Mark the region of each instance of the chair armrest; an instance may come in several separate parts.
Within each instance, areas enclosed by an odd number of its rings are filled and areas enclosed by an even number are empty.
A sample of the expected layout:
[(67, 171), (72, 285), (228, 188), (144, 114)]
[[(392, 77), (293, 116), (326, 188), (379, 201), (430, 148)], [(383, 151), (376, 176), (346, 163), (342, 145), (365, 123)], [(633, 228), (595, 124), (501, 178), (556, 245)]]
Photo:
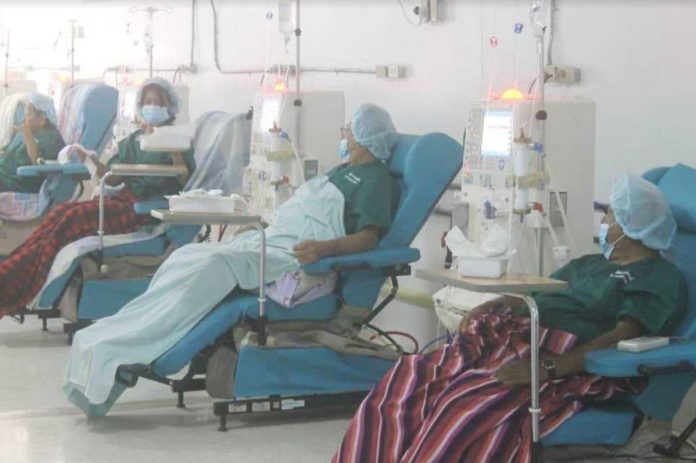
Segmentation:
[(403, 247), (405, 248), (393, 248), (377, 249), (357, 254), (341, 256), (337, 256), (325, 258), (305, 266), (304, 269), (307, 273), (322, 273), (330, 271), (340, 271), (358, 269), (374, 269), (385, 268), (412, 263), (420, 259), (420, 250), (413, 248)]
[(585, 370), (591, 373), (607, 377), (633, 377), (675, 373), (694, 370), (694, 362), (696, 358), (696, 340), (673, 340), (670, 345), (647, 351), (637, 353), (622, 351), (615, 348), (588, 352), (585, 356)]
[(141, 201), (134, 203), (134, 210), (137, 215), (150, 215), (151, 210), (158, 209), (168, 209), (169, 205), (167, 200), (149, 200), (147, 201)]
[(55, 163), (45, 164), (18, 167), (17, 172), (20, 177), (43, 177), (54, 174), (57, 174), (69, 176), (79, 180), (86, 180), (90, 178), (90, 174), (87, 168), (81, 163), (69, 163), (65, 164)]
[(188, 175), (188, 170), (186, 166), (170, 165), (131, 164), (112, 164), (109, 171), (114, 175), (121, 176), (147, 176), (170, 177), (176, 177), (182, 175)]

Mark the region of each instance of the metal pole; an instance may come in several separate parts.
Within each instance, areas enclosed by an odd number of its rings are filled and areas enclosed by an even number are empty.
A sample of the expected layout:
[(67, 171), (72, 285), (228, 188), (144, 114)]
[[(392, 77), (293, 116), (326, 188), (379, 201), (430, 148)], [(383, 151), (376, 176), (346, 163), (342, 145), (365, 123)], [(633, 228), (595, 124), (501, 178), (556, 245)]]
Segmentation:
[(75, 24), (76, 20), (71, 20), (71, 49), (70, 54), (71, 52), (71, 88), (74, 84), (75, 80)]
[(533, 297), (525, 295), (511, 295), (523, 300), (527, 305), (530, 311), (531, 329), (530, 348), (531, 346), (531, 376), (530, 380), (531, 386), (531, 404), (529, 411), (531, 415), (532, 427), (532, 462), (540, 461), (540, 452), (539, 423), (541, 410), (539, 403), (540, 399), (539, 372), (540, 357), (539, 352), (539, 316), (538, 307)]
[(98, 249), (100, 262), (98, 263), (101, 271), (102, 264), (101, 260), (103, 255), (103, 250), (104, 246), (103, 242), (104, 230), (104, 215), (105, 211), (104, 202), (105, 190), (107, 179), (111, 177), (112, 173), (107, 171), (101, 178), (99, 194), (99, 222), (98, 229), (99, 247)]
[[(546, 140), (546, 129), (545, 125), (547, 116), (545, 109), (545, 75), (544, 36), (546, 28), (542, 28), (537, 35), (537, 50), (539, 57), (539, 105), (536, 115), (536, 119), (540, 126), (540, 142), (541, 148), (538, 156), (537, 167), (538, 172), (545, 172)], [(544, 239), (543, 228), (537, 229), (538, 245), (538, 275), (543, 277), (544, 271)], [(544, 185), (540, 184), (537, 188), (542, 196), (546, 194)], [(542, 212), (548, 214), (549, 210)]]
[(259, 315), (258, 319), (259, 325), (258, 340), (258, 344), (262, 346), (266, 346), (266, 314), (265, 305), (266, 301), (265, 292), (265, 274), (266, 252), (266, 237), (263, 225), (260, 222), (256, 222), (251, 225), (260, 233), (261, 239), (261, 247), (259, 255), (259, 296), (258, 300), (259, 306)]
[(149, 23), (149, 39), (148, 48), (149, 70), (149, 78), (153, 78), (153, 58), (154, 36), (154, 14), (156, 10), (152, 7), (148, 7)]
[(300, 16), (300, 6), (301, 1), (297, 0), (296, 7), (296, 27), (295, 31), (296, 39), (296, 91), (294, 104), (296, 109), (295, 122), (295, 142), (299, 157), (302, 153), (301, 126), (301, 113), (302, 101), (300, 92), (301, 68), (300, 54), (301, 52), (301, 39)]
[(8, 81), (9, 75), (9, 61), (10, 39), (10, 31), (8, 30), (7, 34), (7, 38), (5, 46), (5, 65), (4, 74), (3, 93), (3, 97), (6, 97), (8, 95), (9, 87)]

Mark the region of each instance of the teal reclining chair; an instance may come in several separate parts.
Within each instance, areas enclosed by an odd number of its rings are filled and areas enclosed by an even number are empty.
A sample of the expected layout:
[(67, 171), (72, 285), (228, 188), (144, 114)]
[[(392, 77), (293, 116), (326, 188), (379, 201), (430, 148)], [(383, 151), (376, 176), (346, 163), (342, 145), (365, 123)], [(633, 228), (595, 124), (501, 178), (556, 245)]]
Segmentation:
[[(70, 340), (75, 332), (101, 318), (112, 315), (131, 300), (143, 293), (149, 284), (149, 277), (133, 277), (125, 276), (83, 280), (80, 268), (84, 260), (114, 259), (124, 257), (129, 259), (150, 258), (164, 258), (171, 250), (204, 238), (207, 232), (201, 233), (201, 227), (193, 225), (171, 225), (160, 233), (154, 233), (138, 241), (106, 247), (101, 255), (96, 252), (86, 256), (79, 256), (74, 258), (69, 269), (59, 277), (47, 284), (31, 311), (43, 317), (49, 314), (65, 315), (60, 313), (60, 305), (71, 290), (76, 293), (75, 300), (67, 303), (75, 313), (75, 318), (68, 318), (63, 328)], [(207, 189), (222, 189), (225, 194), (241, 191), (241, 173), (248, 156), (250, 143), (251, 123), (249, 114), (234, 115), (218, 111), (213, 111), (202, 114), (197, 121), (194, 143), (194, 156), (197, 170), (211, 171), (202, 184)], [(134, 205), (135, 213), (150, 218), (151, 209), (168, 209), (168, 202), (165, 198), (140, 201)], [(215, 173), (211, 165), (219, 168), (221, 162), (226, 170), (234, 172), (227, 176)], [(149, 232), (156, 220), (150, 219), (142, 231)], [(207, 147), (210, 140), (214, 140), (214, 148)]]
[[(118, 92), (115, 88), (101, 84), (82, 84), (71, 88), (64, 97), (59, 117), (58, 128), (66, 144), (79, 143), (89, 150), (101, 152), (111, 138), (113, 124), (115, 123), (118, 106)], [(32, 178), (39, 177), (44, 178), (41, 195), (45, 194), (46, 201), (38, 201), (42, 208), (40, 216), (29, 221), (13, 221), (11, 217), (4, 219), (2, 224), (4, 238), (0, 240), (0, 254), (8, 254), (26, 239), (52, 205), (76, 199), (81, 196), (83, 189), (82, 181), (90, 179), (90, 175), (86, 167), (80, 163), (57, 164), (57, 163), (19, 167), (18, 172), (19, 177)], [(35, 193), (22, 193), (15, 196), (15, 201), (25, 196), (27, 201), (35, 201)]]
[[(671, 420), (690, 386), (696, 381), (696, 169), (679, 164), (669, 168), (656, 168), (645, 173), (643, 177), (656, 185), (664, 194), (673, 211), (678, 227), (674, 251), (675, 262), (686, 278), (689, 296), (687, 316), (675, 335), (681, 339), (674, 340), (667, 346), (639, 353), (623, 352), (614, 348), (590, 352), (585, 356), (586, 370), (591, 373), (607, 377), (648, 377), (648, 387), (639, 395), (626, 395), (606, 403), (590, 404), (580, 413), (570, 419), (542, 440), (543, 446), (574, 445), (604, 445), (621, 446), (628, 442), (643, 416), (666, 420)], [(675, 457), (682, 440), (669, 448), (661, 448), (657, 450)], [(693, 432), (693, 427), (684, 437)]]
[[(447, 135), (435, 133), (422, 136), (401, 135), (388, 166), (401, 185), (400, 203), (389, 231), (381, 239), (376, 249), (359, 254), (327, 258), (305, 267), (307, 273), (338, 272), (340, 278), (333, 293), (288, 310), (269, 300), (266, 305), (266, 317), (269, 322), (296, 320), (311, 321), (325, 321), (333, 319), (342, 306), (361, 307), (367, 314), (362, 323), (367, 324), (393, 299), (398, 289), (397, 276), (410, 274), (410, 264), (420, 259), (420, 250), (409, 247), (442, 195), (460, 170), (463, 156), (462, 146)], [(352, 401), (362, 396), (373, 387), (393, 363), (377, 357), (341, 354), (326, 347), (273, 349), (259, 346), (245, 346), (240, 349), (234, 377), (234, 402), (217, 402), (214, 408), (224, 430), (227, 414), (240, 405), (250, 412), (258, 401), (271, 400), (271, 410), (280, 410), (282, 398), (295, 406), (335, 404), (343, 398)], [(132, 388), (141, 377), (168, 385), (179, 395), (179, 406), (183, 406), (183, 392), (204, 389), (205, 364), (213, 347), (226, 342), (232, 329), (244, 321), (252, 325), (258, 320), (257, 295), (235, 291), (210, 312), (180, 340), (151, 364), (121, 365), (116, 380)], [(381, 288), (388, 277), (391, 281), (393, 290), (382, 302), (378, 301)], [(188, 371), (182, 379), (175, 380), (168, 378), (188, 366)]]

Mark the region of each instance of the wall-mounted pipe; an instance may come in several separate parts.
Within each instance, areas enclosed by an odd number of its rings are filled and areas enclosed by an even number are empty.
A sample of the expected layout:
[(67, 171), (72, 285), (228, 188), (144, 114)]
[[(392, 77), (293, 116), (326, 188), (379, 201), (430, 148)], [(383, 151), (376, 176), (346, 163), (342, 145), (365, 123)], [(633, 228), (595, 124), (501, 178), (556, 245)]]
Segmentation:
[[(267, 69), (259, 68), (242, 68), (225, 70), (221, 67), (219, 57), (219, 47), (218, 18), (217, 9), (215, 4), (215, 0), (209, 0), (213, 14), (214, 55), (214, 61), (216, 69), (221, 73), (227, 75), (262, 74), (265, 72), (271, 72)], [(339, 74), (343, 73), (352, 74), (369, 74), (376, 75), (375, 69), (361, 68), (322, 67), (307, 67), (303, 68), (299, 67), (299, 44), (296, 58), (297, 64), (296, 70), (298, 67), (301, 73), (334, 73)], [(299, 30), (299, 0), (296, 11), (296, 26)], [(297, 36), (298, 41), (299, 43), (299, 36)]]

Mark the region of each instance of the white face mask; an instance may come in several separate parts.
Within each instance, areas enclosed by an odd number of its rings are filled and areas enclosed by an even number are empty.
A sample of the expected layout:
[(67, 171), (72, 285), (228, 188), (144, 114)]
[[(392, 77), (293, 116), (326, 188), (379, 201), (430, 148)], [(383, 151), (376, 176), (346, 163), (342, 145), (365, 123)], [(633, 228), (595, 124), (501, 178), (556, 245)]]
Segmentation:
[(606, 259), (609, 260), (615, 249), (616, 244), (626, 237), (625, 233), (613, 243), (610, 243), (607, 241), (608, 233), (611, 227), (615, 225), (618, 222), (613, 222), (612, 224), (602, 223), (599, 229), (598, 237), (601, 250)]
[(348, 149), (347, 141), (345, 138), (340, 141), (338, 151), (338, 155), (344, 163), (348, 161), (350, 159), (351, 155), (350, 151)]
[(162, 124), (168, 121), (170, 117), (167, 107), (154, 105), (145, 105), (141, 108), (140, 112), (143, 119), (147, 124), (153, 126), (157, 126)]

